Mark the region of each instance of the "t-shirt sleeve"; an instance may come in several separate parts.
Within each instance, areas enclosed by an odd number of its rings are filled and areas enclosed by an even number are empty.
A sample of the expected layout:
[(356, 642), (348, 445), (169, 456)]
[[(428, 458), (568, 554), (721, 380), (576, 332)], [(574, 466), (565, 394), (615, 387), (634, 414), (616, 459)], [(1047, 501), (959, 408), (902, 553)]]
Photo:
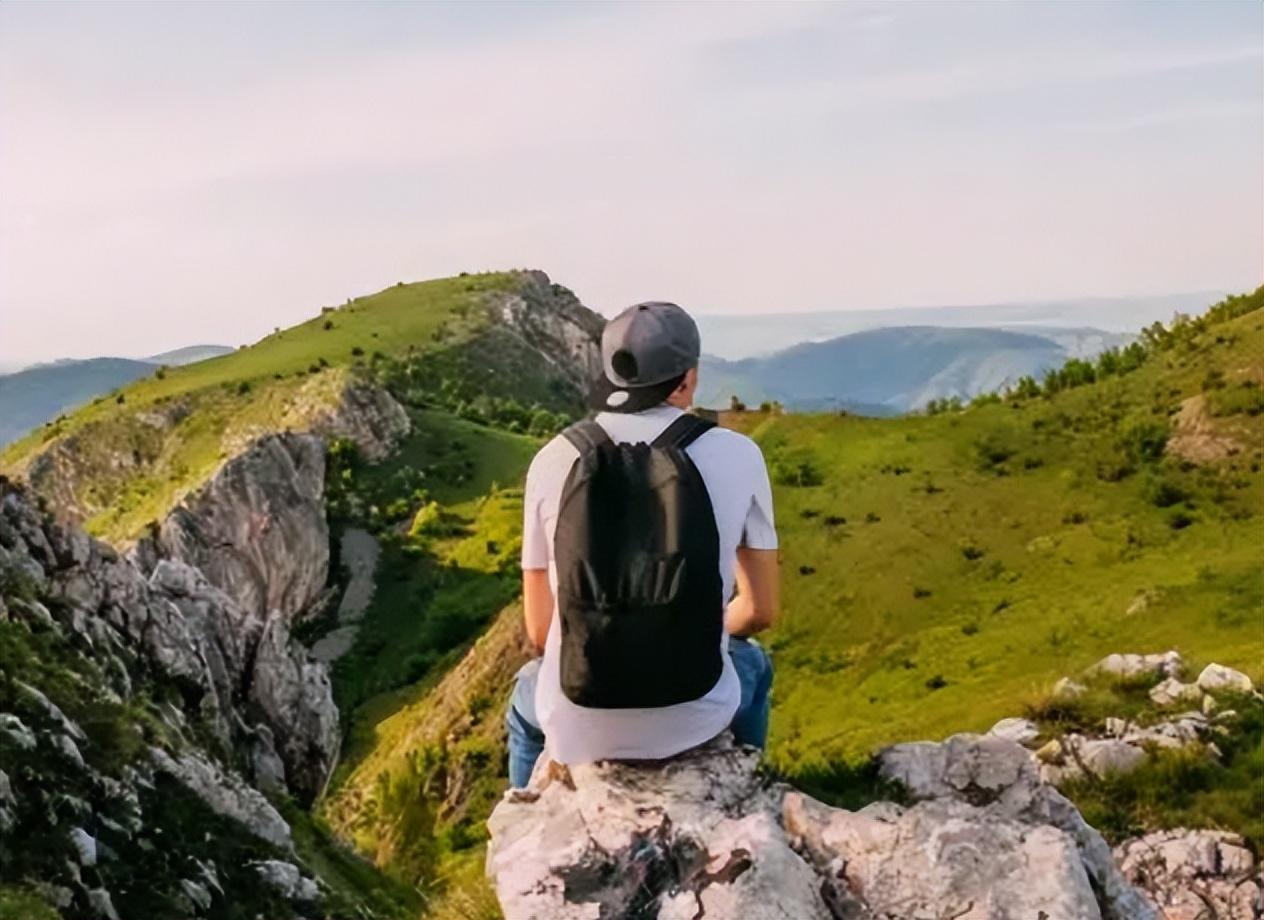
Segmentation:
[(547, 569), (549, 562), (549, 550), (546, 528), (541, 506), (544, 492), (545, 464), (542, 460), (543, 450), (533, 460), (528, 472), (524, 489), (524, 511), (521, 568), (525, 570)]
[(769, 550), (778, 549), (778, 537), (775, 529), (772, 493), (766, 465), (762, 453), (757, 446), (753, 445), (752, 476), (754, 484), (743, 532), (742, 545), (752, 549)]

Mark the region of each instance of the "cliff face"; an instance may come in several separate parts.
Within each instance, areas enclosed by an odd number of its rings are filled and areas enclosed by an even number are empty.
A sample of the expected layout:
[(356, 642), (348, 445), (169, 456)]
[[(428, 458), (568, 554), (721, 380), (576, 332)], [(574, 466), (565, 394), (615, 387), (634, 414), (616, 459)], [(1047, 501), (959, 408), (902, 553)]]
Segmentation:
[(600, 370), (600, 352), (599, 345), (604, 319), (586, 307), (566, 288), (552, 283), (543, 271), (531, 271), (523, 274), (523, 282), (516, 293), (498, 294), (492, 302), (492, 308), (504, 330), (509, 331), (538, 353), (580, 393), (586, 392), (587, 386)]
[[(285, 621), (276, 614), (264, 622), (181, 561), (161, 560), (148, 577), (132, 562), (79, 530), (54, 523), (20, 489), (0, 478), (0, 837), (0, 883), (30, 886), (68, 917), (194, 916), (236, 898), (276, 917), (290, 917), (316, 899), (316, 886), (297, 865), (289, 824), (251, 784), (310, 796), (320, 790), (337, 754), (337, 718), (327, 677), (288, 636)], [(264, 876), (278, 871), (296, 880), (294, 892), (277, 891)]]

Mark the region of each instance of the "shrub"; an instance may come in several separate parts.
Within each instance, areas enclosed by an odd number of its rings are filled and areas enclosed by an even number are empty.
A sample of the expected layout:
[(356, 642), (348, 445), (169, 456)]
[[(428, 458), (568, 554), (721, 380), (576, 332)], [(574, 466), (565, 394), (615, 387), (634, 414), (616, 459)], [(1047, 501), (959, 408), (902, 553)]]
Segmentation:
[(1133, 421), (1124, 428), (1119, 440), (1119, 445), (1127, 456), (1135, 462), (1142, 463), (1155, 461), (1161, 457), (1169, 436), (1168, 424), (1151, 420)]
[(1254, 417), (1264, 413), (1264, 390), (1257, 381), (1247, 380), (1235, 387), (1221, 389), (1208, 394), (1208, 407), (1213, 416), (1222, 417), (1243, 414)]
[(1144, 489), (1145, 498), (1151, 504), (1159, 508), (1168, 508), (1186, 499), (1187, 493), (1179, 484), (1167, 478), (1155, 476), (1146, 481)]
[(1176, 530), (1184, 529), (1194, 523), (1194, 518), (1189, 514), (1183, 510), (1176, 510), (1168, 517), (1168, 524), (1171, 529)]
[(936, 674), (925, 682), (925, 685), (928, 690), (934, 691), (948, 686), (949, 682), (940, 674)]
[(802, 449), (778, 453), (774, 455), (771, 466), (773, 481), (780, 485), (795, 487), (809, 487), (821, 485), (824, 480), (810, 453)]
[(364, 355), (364, 351), (363, 348), (357, 345), (351, 349), (351, 353), (353, 357), (360, 357)]
[(123, 393), (119, 393), (116, 398), (116, 404), (121, 405), (125, 403), (125, 396)]
[(334, 327), (334, 322), (330, 319), (326, 319), (322, 325), (322, 328), (326, 331), (331, 331)]

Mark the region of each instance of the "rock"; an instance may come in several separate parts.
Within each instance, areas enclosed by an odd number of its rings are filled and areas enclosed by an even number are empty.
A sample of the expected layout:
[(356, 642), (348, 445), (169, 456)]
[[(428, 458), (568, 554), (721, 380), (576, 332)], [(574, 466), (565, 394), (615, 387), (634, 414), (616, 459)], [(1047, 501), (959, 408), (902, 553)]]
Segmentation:
[(181, 879), (179, 883), (180, 890), (199, 911), (206, 912), (210, 910), (213, 902), (212, 894), (205, 885), (190, 879)]
[(1002, 738), (1024, 745), (1036, 739), (1040, 733), (1040, 729), (1030, 720), (1023, 718), (1006, 718), (999, 721), (989, 730), (988, 735)]
[(1172, 678), (1178, 677), (1183, 669), (1183, 661), (1179, 653), (1174, 650), (1159, 654), (1112, 654), (1103, 659), (1089, 669), (1090, 673), (1103, 674), (1123, 679), (1150, 676)]
[(150, 748), (150, 760), (157, 770), (179, 781), (215, 813), (239, 822), (256, 836), (287, 852), (292, 849), (290, 827), (276, 810), (260, 793), (197, 752), (185, 752), (177, 760), (158, 748)]
[(86, 867), (96, 866), (97, 861), (97, 840), (81, 827), (75, 827), (70, 830), (69, 834), (72, 845), (78, 855), (79, 865)]
[(319, 900), (319, 889), (315, 881), (304, 877), (298, 867), (291, 863), (277, 860), (262, 860), (251, 864), (258, 874), (263, 883), (288, 900), (304, 903), (314, 903)]
[(509, 792), (491, 815), (487, 868), (507, 918), (688, 917), (878, 920), (882, 918), (947, 917), (996, 920), (1033, 920), (1040, 916), (1081, 920), (1156, 920), (1157, 912), (1118, 872), (1104, 841), (1057, 791), (1040, 783), (1032, 757), (1019, 745), (995, 736), (956, 736), (943, 743), (901, 744), (880, 753), (878, 767), (884, 778), (905, 782), (912, 802), (908, 807), (880, 801), (855, 812), (832, 808), (755, 775), (756, 752), (734, 747), (727, 737), (664, 763), (582, 765), (567, 769), (542, 762), (527, 790)]
[(207, 483), (172, 511), (162, 524), (155, 545), (158, 556), (184, 562), (201, 571), (210, 583), (231, 597), (245, 614), (263, 618), (276, 609), (291, 621), (321, 594), (328, 574), (329, 536), (324, 507), (325, 444), (315, 435), (280, 434), (261, 437), (243, 453), (228, 461)]
[(1209, 694), (1202, 696), (1201, 705), (1201, 710), (1203, 714), (1210, 717), (1217, 711), (1218, 704), (1214, 697)]
[(546, 917), (556, 920), (615, 916), (784, 918), (788, 920), (828, 920), (817, 873), (794, 852), (780, 822), (780, 797), (754, 774), (759, 752), (735, 747), (727, 738), (669, 761), (637, 765), (609, 763), (577, 765), (570, 770), (540, 764), (529, 791), (508, 793), (491, 817), (487, 868), (507, 919)]
[(88, 903), (93, 915), (104, 920), (119, 920), (119, 916), (112, 902), (109, 892), (101, 887), (87, 892)]
[(37, 743), (36, 735), (17, 716), (7, 713), (0, 713), (0, 748), (6, 746), (24, 751), (34, 749)]
[(362, 456), (371, 462), (378, 462), (387, 458), (400, 440), (411, 431), (411, 423), (406, 411), (387, 391), (375, 385), (354, 380), (344, 387), (334, 408), (317, 414), (310, 422), (310, 431), (328, 438), (347, 438), (355, 442)]
[(1149, 695), (1151, 700), (1162, 707), (1182, 702), (1200, 703), (1203, 693), (1198, 683), (1184, 683), (1175, 678), (1169, 677), (1151, 689)]
[(1083, 684), (1068, 677), (1063, 677), (1056, 682), (1051, 692), (1055, 698), (1074, 698), (1083, 694), (1087, 688)]
[(266, 717), (276, 739), (278, 752), (286, 765), (286, 776), (296, 790), (311, 798), (320, 794), (336, 763), (340, 742), (339, 714), (334, 701), (327, 665), (309, 658), (305, 649), (290, 637), (286, 619), (277, 613), (268, 621), (257, 649), (249, 692), (250, 698)]
[(1210, 692), (1225, 691), (1248, 694), (1254, 691), (1254, 683), (1246, 674), (1225, 666), (1213, 663), (1208, 665), (1200, 674), (1196, 683), (1203, 691)]
[(1264, 882), (1257, 871), (1254, 857), (1242, 838), (1227, 832), (1177, 829), (1156, 832), (1122, 843), (1115, 851), (1122, 873), (1145, 892), (1165, 920), (1258, 920), (1264, 913)]

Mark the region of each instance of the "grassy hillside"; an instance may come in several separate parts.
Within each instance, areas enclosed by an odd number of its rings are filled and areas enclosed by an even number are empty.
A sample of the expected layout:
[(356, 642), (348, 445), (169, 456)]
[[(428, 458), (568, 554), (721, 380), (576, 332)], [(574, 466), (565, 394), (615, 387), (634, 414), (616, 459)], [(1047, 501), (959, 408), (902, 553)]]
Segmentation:
[(273, 334), (231, 354), (183, 367), (163, 368), (29, 434), (0, 453), (0, 471), (27, 476), (36, 488), (71, 506), (93, 532), (117, 542), (133, 538), (210, 475), (221, 462), (263, 431), (303, 427), (334, 404), (349, 380), (360, 376), (385, 384), (406, 403), (442, 408), (477, 421), (489, 421), (524, 430), (552, 431), (558, 422), (553, 413), (574, 403), (573, 390), (544, 356), (509, 329), (488, 306), (489, 298), (512, 293), (531, 299), (542, 276), (521, 272), (479, 274), (397, 286), (323, 310), (306, 323)]
[(36, 366), (0, 377), (0, 447), (64, 412), (93, 398), (100, 394), (153, 372), (155, 368), (151, 362), (118, 358), (97, 358), (81, 361), (68, 361)]
[[(885, 742), (988, 728), (997, 718), (1015, 714), (1060, 675), (1075, 673), (1109, 652), (1178, 649), (1196, 664), (1214, 659), (1260, 676), (1264, 657), (1264, 597), (1259, 570), (1264, 448), (1264, 314), (1257, 310), (1156, 351), (1134, 372), (1054, 393), (935, 415), (894, 420), (742, 413), (726, 420), (758, 439), (778, 479), (777, 512), (786, 561), (785, 618), (768, 639), (778, 668), (770, 759), (789, 774), (806, 774), (832, 761), (857, 759)], [(1208, 442), (1233, 450), (1232, 455), (1203, 463)]]

